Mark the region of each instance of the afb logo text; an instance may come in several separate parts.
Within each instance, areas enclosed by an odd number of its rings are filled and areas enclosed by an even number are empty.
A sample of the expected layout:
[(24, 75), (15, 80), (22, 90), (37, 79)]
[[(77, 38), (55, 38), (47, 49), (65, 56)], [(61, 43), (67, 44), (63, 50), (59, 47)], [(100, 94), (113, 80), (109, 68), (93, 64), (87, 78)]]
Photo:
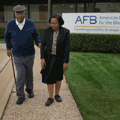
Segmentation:
[(83, 23), (88, 22), (89, 19), (89, 23), (92, 24), (96, 24), (97, 22), (97, 17), (95, 16), (83, 16), (83, 21), (82, 21), (80, 16), (78, 16), (75, 23), (76, 25), (78, 21), (79, 22), (82, 24), (85, 24)]

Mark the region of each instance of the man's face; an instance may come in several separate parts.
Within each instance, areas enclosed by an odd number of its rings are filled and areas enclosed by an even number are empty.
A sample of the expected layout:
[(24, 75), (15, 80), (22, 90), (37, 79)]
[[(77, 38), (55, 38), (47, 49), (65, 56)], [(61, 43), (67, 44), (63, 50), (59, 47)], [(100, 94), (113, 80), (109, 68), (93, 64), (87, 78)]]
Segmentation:
[(21, 23), (22, 23), (26, 15), (27, 14), (22, 12), (20, 13), (15, 12), (15, 16), (18, 22)]
[(55, 30), (59, 29), (59, 24), (57, 18), (51, 18), (50, 26), (51, 26), (53, 30)]

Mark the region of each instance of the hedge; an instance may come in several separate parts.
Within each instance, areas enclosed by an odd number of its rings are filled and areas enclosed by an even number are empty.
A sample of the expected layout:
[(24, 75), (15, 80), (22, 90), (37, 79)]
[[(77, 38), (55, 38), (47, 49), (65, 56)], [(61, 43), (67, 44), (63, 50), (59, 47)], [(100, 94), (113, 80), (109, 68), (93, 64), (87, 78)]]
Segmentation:
[[(120, 53), (120, 35), (112, 34), (97, 34), (75, 33), (70, 33), (70, 50), (73, 51), (89, 52), (97, 52), (112, 53)], [(5, 31), (5, 27), (0, 27), (0, 38), (4, 38)], [(42, 28), (37, 28), (38, 31), (41, 38), (43, 37), (44, 29)]]

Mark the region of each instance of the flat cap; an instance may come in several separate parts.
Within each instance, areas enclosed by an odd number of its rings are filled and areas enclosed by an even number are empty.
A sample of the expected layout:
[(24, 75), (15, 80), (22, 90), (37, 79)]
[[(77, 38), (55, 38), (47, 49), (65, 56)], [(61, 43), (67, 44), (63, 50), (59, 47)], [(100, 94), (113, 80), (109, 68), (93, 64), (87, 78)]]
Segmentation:
[(27, 8), (23, 5), (16, 5), (13, 9), (13, 11), (17, 12), (21, 12), (25, 10)]

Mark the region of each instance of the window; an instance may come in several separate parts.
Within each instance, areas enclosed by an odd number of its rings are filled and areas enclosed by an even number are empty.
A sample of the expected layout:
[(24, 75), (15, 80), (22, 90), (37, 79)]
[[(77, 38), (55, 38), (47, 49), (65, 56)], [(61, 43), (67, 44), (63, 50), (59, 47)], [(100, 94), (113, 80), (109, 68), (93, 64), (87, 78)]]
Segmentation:
[(75, 4), (53, 4), (52, 7), (52, 14), (57, 14), (61, 16), (62, 18), (62, 13), (75, 13), (76, 12), (75, 9)]
[(39, 7), (40, 17), (40, 21), (46, 21), (48, 17), (48, 5), (40, 5)]
[(94, 12), (94, 3), (86, 3), (86, 8), (87, 8), (86, 12)]
[(9, 6), (4, 6), (4, 22), (7, 22), (15, 17), (14, 16), (13, 7), (15, 6), (11, 5), (7, 5)]
[(108, 2), (110, 3), (96, 3), (96, 12), (120, 12), (120, 2), (118, 3), (114, 2), (116, 3), (112, 2)]
[(4, 6), (0, 6), (0, 22), (4, 22)]
[[(1, 7), (0, 12), (0, 22), (8, 22), (10, 20), (15, 18), (13, 9), (14, 5), (5, 5)], [(25, 5), (26, 9), (25, 12), (26, 10), (26, 18), (28, 18), (28, 7), (29, 6)]]
[(25, 18), (28, 18), (28, 5), (24, 5), (26, 8), (25, 12), (26, 10), (26, 14)]
[(47, 15), (48, 17), (48, 5), (46, 4), (37, 5), (39, 4), (35, 5), (30, 5), (30, 19), (34, 21), (35, 22), (47, 22), (47, 17), (48, 19)]
[(84, 3), (77, 3), (77, 12), (79, 13), (80, 12), (84, 12)]

